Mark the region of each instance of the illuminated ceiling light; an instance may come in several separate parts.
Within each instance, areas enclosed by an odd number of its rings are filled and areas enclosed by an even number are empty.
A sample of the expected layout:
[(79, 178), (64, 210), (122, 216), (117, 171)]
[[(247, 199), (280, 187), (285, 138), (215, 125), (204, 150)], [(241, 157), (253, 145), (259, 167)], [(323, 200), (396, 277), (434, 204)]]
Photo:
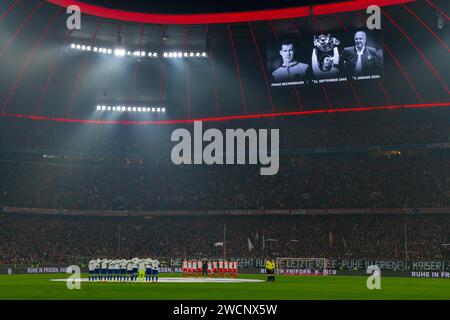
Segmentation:
[(101, 110), (101, 106), (99, 105), (97, 105), (97, 109), (96, 107), (97, 111)]
[(173, 52), (172, 55), (175, 59), (177, 56), (177, 52)]
[(164, 58), (167, 58), (168, 57), (168, 53), (166, 52), (164, 52), (163, 55)]
[(103, 111), (106, 110), (106, 106), (102, 106), (102, 109)]
[(164, 112), (167, 110), (165, 108), (161, 108), (161, 111)]
[(157, 110), (154, 108), (152, 108), (152, 112), (155, 112)]
[(108, 49), (108, 54), (112, 54), (112, 49)]
[(207, 53), (205, 52), (203, 52), (202, 55), (203, 57), (207, 57)]
[(76, 45), (76, 49), (80, 50), (81, 48), (81, 46), (80, 45)]
[(138, 112), (142, 112), (142, 108), (140, 107), (138, 107), (137, 110)]
[(178, 52), (178, 56), (180, 59), (183, 55), (182, 52)]
[(86, 50), (86, 46), (84, 45), (82, 45), (81, 48), (81, 50), (85, 51)]
[(142, 51), (141, 54), (142, 57), (145, 57), (146, 56), (146, 52), (144, 51)]
[(153, 57), (158, 57), (158, 53), (156, 52), (154, 52), (153, 55)]
[(98, 48), (96, 47), (94, 47), (93, 50), (94, 52), (98, 52)]
[(184, 57), (188, 57), (188, 53), (186, 52), (184, 52)]
[(169, 52), (168, 55), (169, 58), (173, 57), (172, 56), (172, 52)]
[(136, 107), (133, 107), (132, 110), (134, 112), (136, 112)]
[(159, 108), (157, 108), (157, 112), (160, 112), (162, 110)]
[(199, 51), (198, 53), (197, 51), (196, 56), (199, 57), (200, 55)]
[(87, 46), (86, 50), (87, 48), (87, 51), (91, 51), (91, 46)]
[(74, 49), (76, 48), (76, 45), (75, 44), (71, 44), (71, 48)]
[(192, 57), (194, 57), (194, 53), (192, 52), (190, 52), (189, 56)]
[(111, 111), (111, 107), (109, 105), (107, 108), (108, 111)]
[(116, 111), (116, 107), (115, 106), (111, 109), (114, 111)]
[(130, 112), (131, 111), (131, 107), (128, 107), (127, 110), (128, 111)]

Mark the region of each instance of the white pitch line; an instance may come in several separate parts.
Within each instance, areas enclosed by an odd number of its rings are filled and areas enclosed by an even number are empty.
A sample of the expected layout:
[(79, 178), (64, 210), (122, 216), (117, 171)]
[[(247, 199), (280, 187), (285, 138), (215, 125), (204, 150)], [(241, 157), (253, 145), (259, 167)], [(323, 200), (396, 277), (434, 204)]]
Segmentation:
[[(221, 278), (193, 278), (159, 277), (157, 282), (168, 283), (252, 283), (265, 282), (265, 280), (251, 279), (243, 279)], [(129, 281), (121, 281), (111, 280), (105, 281), (101, 280), (91, 281), (87, 278), (81, 278), (79, 282), (106, 283), (145, 283), (149, 284), (153, 282)], [(50, 281), (59, 282), (65, 282), (69, 279), (50, 279)], [(79, 280), (73, 278), (68, 281), (74, 282), (73, 281)]]

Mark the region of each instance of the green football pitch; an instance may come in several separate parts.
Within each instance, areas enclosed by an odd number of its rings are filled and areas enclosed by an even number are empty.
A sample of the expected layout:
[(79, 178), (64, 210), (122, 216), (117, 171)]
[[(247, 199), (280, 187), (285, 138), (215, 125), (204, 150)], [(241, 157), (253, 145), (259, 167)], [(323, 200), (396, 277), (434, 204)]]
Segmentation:
[[(340, 276), (330, 277), (278, 276), (274, 282), (236, 283), (111, 283), (103, 282), (81, 282), (81, 290), (69, 290), (64, 281), (51, 281), (51, 279), (67, 279), (67, 274), (39, 275), (0, 275), (0, 300), (16, 299), (21, 300), (105, 300), (113, 299), (118, 300), (234, 300), (265, 300), (340, 299), (441, 299), (450, 300), (450, 279), (427, 279), (395, 278), (385, 277), (381, 279), (381, 290), (368, 290), (366, 286), (367, 277), (344, 277)], [(240, 279), (265, 279), (264, 275), (239, 275)], [(164, 275), (160, 277), (179, 277), (179, 275)]]

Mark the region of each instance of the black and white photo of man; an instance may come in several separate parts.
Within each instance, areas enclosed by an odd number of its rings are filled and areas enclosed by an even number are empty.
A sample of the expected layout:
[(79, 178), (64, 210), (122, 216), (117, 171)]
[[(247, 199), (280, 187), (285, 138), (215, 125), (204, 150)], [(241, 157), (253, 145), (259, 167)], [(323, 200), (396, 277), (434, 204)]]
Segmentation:
[(354, 36), (354, 46), (344, 48), (340, 60), (340, 71), (344, 70), (345, 73), (350, 76), (356, 76), (375, 75), (380, 73), (382, 62), (382, 60), (376, 48), (372, 47), (366, 46), (367, 40), (367, 34), (363, 31), (357, 31)]
[(279, 53), (282, 59), (282, 65), (272, 72), (273, 81), (278, 82), (295, 81), (304, 80), (309, 70), (309, 65), (296, 61), (295, 56), (295, 45), (293, 41), (289, 40), (282, 40), (280, 48)]
[(312, 53), (311, 63), (314, 76), (319, 79), (328, 78), (334, 78), (338, 76), (339, 72), (338, 68), (340, 56), (339, 55), (338, 46), (341, 42), (336, 38), (331, 36), (331, 34), (322, 34), (318, 35), (315, 35), (313, 41), (314, 47)]

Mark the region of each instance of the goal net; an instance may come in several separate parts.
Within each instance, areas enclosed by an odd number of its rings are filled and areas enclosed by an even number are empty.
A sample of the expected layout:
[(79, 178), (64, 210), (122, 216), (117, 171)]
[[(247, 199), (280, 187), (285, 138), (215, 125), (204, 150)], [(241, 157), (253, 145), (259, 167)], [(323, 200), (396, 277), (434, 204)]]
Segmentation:
[(326, 258), (277, 258), (277, 266), (276, 273), (282, 275), (328, 275), (332, 274), (332, 267), (331, 260)]

